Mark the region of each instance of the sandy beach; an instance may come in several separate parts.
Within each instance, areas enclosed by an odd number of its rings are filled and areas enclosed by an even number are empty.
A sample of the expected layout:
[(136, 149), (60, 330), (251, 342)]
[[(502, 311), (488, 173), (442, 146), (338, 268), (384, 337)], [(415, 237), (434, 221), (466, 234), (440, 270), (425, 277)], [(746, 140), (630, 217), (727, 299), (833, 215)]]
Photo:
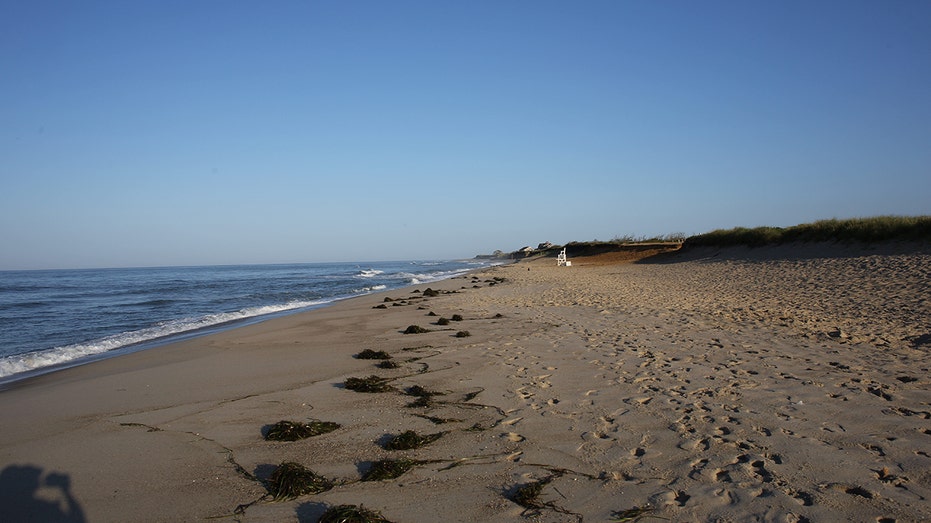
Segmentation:
[[(317, 521), (330, 506), (361, 505), (396, 523), (446, 521), (557, 522), (658, 521), (783, 522), (860, 521), (881, 523), (931, 521), (931, 246), (891, 243), (872, 247), (815, 244), (757, 248), (697, 249), (637, 261), (611, 254), (574, 259), (572, 267), (557, 267), (553, 259), (525, 261), (445, 281), (351, 299), (332, 306), (45, 375), (0, 391), (0, 512), (2, 521)], [(281, 501), (271, 501), (266, 485), (279, 463), (297, 462), (333, 482), (330, 490)], [(262, 433), (279, 420), (337, 422), (336, 431), (292, 442), (265, 441)], [(361, 481), (377, 461), (404, 458), (412, 467), (394, 480)], [(392, 437), (410, 430), (439, 438), (411, 451), (386, 449)], [(384, 377), (387, 392), (366, 393), (347, 389), (347, 378)], [(397, 368), (379, 369), (377, 361), (353, 357), (365, 349), (388, 352)], [(411, 324), (430, 332), (405, 334)]]

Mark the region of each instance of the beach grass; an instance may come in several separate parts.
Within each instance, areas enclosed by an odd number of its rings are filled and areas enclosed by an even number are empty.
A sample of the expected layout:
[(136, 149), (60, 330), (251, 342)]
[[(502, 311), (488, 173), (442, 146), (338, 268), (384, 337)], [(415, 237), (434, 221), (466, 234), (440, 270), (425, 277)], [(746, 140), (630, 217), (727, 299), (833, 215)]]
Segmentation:
[(931, 216), (876, 216), (878, 217), (843, 219), (828, 219), (784, 228), (767, 226), (751, 228), (739, 227), (725, 230), (721, 229), (690, 237), (685, 240), (684, 246), (711, 246), (715, 247), (738, 246), (758, 246), (796, 242), (824, 242), (828, 241), (874, 243), (886, 241), (908, 241), (931, 240)]

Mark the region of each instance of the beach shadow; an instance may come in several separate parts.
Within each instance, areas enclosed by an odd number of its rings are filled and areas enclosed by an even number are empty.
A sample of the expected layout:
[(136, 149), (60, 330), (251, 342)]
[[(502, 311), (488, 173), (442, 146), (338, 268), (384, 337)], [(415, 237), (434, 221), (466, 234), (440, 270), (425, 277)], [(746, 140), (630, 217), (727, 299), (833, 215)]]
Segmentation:
[(45, 473), (41, 467), (30, 465), (9, 465), (0, 474), (0, 513), (4, 522), (85, 523), (86, 521), (82, 507), (72, 494), (69, 475), (56, 472)]
[(325, 503), (311, 502), (307, 502), (299, 505), (296, 510), (297, 519), (300, 522), (314, 523), (320, 520), (321, 517), (329, 507)]

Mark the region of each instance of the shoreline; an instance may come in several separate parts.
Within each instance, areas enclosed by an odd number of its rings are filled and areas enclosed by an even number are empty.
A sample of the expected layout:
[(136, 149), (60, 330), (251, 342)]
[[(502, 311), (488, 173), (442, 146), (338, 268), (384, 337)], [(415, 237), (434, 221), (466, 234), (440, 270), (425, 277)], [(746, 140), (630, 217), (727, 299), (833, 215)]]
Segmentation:
[[(123, 520), (156, 521), (233, 517), (243, 521), (316, 521), (328, 506), (359, 503), (396, 522), (436, 520), (481, 521), (605, 521), (635, 507), (671, 520), (918, 520), (931, 518), (931, 510), (923, 500), (931, 496), (931, 341), (922, 329), (931, 323), (927, 294), (931, 259), (927, 247), (899, 253), (849, 252), (847, 256), (780, 259), (771, 252), (757, 252), (758, 259), (721, 256), (641, 264), (577, 258), (571, 267), (556, 267), (552, 258), (500, 266), (444, 280), (352, 298), (326, 307), (41, 376), (0, 394), (0, 468), (32, 467), (47, 479), (53, 472), (70, 477), (69, 491), (89, 521)], [(298, 462), (337, 483), (330, 491), (277, 503), (267, 502), (264, 482), (279, 462)], [(290, 443), (265, 441), (261, 433), (278, 420), (304, 421), (313, 418), (341, 424), (334, 432)], [(359, 481), (377, 460), (402, 456), (420, 463), (395, 480)], [(385, 440), (406, 430), (443, 436), (422, 448), (404, 451), (385, 450)], [(368, 394), (345, 389), (347, 377), (385, 377), (393, 391)], [(353, 358), (364, 349), (385, 350), (400, 366), (379, 370), (373, 361)], [(539, 497), (522, 507), (513, 500), (523, 485), (539, 485)], [(435, 393), (419, 407), (409, 392), (414, 385)], [(37, 497), (62, 500), (62, 490), (44, 485)], [(432, 332), (403, 334), (408, 325), (421, 325)], [(443, 327), (436, 320), (455, 314), (464, 318)], [(0, 478), (0, 492), (14, 486), (9, 473)], [(437, 297), (422, 296), (427, 286), (441, 292)], [(5, 498), (12, 510), (29, 508)]]
[[(301, 306), (292, 307), (288, 304), (259, 305), (253, 308), (275, 308), (280, 309), (272, 312), (253, 313), (251, 308), (206, 314), (200, 317), (193, 316), (167, 319), (159, 323), (186, 322), (193, 324), (182, 330), (155, 335), (146, 332), (156, 327), (142, 327), (136, 330), (106, 335), (96, 339), (38, 350), (28, 353), (11, 355), (5, 358), (12, 360), (28, 356), (46, 360), (63, 360), (66, 351), (90, 352), (83, 355), (6, 375), (0, 376), (0, 390), (4, 390), (19, 381), (54, 372), (144, 350), (156, 349), (169, 344), (251, 325), (279, 317), (302, 313), (329, 306), (338, 302), (362, 296), (418, 285), (426, 282), (409, 282), (396, 286), (383, 286), (379, 288), (315, 299)], [(143, 338), (139, 341), (129, 341), (117, 347), (97, 352), (96, 345), (109, 344), (122, 338)], [(202, 319), (211, 316), (224, 316), (229, 318), (202, 326), (194, 326)], [(469, 269), (432, 280), (426, 283), (438, 281), (480, 270), (480, 268)], [(31, 366), (21, 362), (21, 366)]]

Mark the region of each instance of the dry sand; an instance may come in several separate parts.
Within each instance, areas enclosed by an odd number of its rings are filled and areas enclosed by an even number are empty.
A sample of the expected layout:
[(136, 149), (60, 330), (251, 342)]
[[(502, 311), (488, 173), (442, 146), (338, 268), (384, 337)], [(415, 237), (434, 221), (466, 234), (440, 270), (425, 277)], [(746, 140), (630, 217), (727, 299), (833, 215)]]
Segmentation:
[[(67, 491), (87, 521), (316, 521), (328, 506), (357, 503), (379, 511), (390, 521), (611, 521), (632, 507), (649, 508), (642, 521), (931, 521), (931, 285), (931, 248), (896, 244), (870, 249), (824, 245), (752, 249), (698, 250), (631, 264), (610, 255), (573, 260), (573, 267), (556, 267), (553, 260), (528, 261), (428, 286), (447, 292), (423, 299), (425, 285), (351, 300), (326, 308), (54, 373), (0, 392), (0, 520), (15, 522), (17, 513), (63, 508)], [(331, 491), (270, 503), (262, 482), (282, 462), (295, 461), (338, 483)], [(278, 421), (314, 418), (341, 423), (335, 432), (295, 442), (265, 442), (262, 428)], [(375, 460), (400, 457), (422, 461), (397, 480), (358, 482)], [(444, 436), (420, 449), (392, 452), (381, 447), (387, 437), (407, 430)], [(361, 394), (342, 387), (347, 377), (390, 377), (394, 392)], [(352, 356), (365, 348), (388, 351), (401, 366), (388, 371)], [(510, 501), (522, 487), (543, 480), (538, 496), (528, 509)], [(417, 398), (403, 393), (414, 384), (437, 393), (426, 407), (409, 407)], [(461, 314), (464, 321), (438, 326), (436, 319)], [(409, 324), (432, 329), (424, 334), (402, 334)]]

